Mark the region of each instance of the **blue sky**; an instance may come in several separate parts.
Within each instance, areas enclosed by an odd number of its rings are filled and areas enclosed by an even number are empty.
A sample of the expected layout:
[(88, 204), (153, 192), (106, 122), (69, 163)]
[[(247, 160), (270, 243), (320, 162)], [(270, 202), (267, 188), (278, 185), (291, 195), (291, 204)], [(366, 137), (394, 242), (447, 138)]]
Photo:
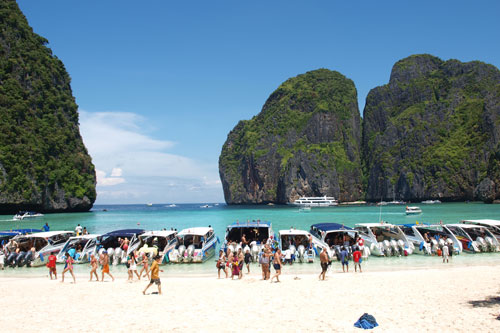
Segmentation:
[(54, 54), (63, 61), (72, 79), (72, 90), (80, 109), (81, 132), (98, 171), (98, 197), (96, 203), (112, 203), (223, 202), (223, 194), (218, 175), (218, 156), (229, 131), (242, 119), (249, 119), (260, 111), (267, 97), (286, 79), (317, 68), (337, 70), (354, 81), (357, 88), (361, 113), (368, 90), (387, 82), (393, 64), (398, 60), (415, 53), (430, 53), (443, 59), (480, 60), (500, 67), (500, 1), (174, 1), (157, 0), (143, 1), (116, 1), (18, 0), (19, 5), (35, 32), (48, 39)]

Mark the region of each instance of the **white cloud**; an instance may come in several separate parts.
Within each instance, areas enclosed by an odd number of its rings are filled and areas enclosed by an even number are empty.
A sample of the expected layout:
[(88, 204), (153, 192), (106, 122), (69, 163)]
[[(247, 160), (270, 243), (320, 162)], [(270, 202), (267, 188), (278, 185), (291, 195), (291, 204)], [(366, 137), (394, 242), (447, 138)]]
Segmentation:
[(211, 164), (201, 163), (191, 158), (166, 152), (175, 145), (174, 141), (162, 140), (155, 139), (143, 133), (151, 130), (148, 126), (146, 119), (134, 113), (116, 112), (88, 112), (80, 110), (80, 129), (83, 139), (96, 167), (98, 196), (97, 203), (172, 202), (211, 202), (222, 201), (222, 190), (216, 163)]

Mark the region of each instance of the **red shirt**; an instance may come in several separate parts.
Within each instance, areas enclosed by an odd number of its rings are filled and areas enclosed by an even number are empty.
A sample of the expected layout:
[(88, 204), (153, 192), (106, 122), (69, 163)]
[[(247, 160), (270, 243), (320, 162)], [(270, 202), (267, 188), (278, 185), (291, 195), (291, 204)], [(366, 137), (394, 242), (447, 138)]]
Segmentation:
[(48, 258), (48, 260), (47, 267), (52, 268), (52, 267), (56, 267), (56, 256), (54, 255), (50, 255)]
[(355, 251), (353, 254), (353, 258), (354, 262), (359, 262), (359, 260), (361, 256), (361, 252), (359, 251)]

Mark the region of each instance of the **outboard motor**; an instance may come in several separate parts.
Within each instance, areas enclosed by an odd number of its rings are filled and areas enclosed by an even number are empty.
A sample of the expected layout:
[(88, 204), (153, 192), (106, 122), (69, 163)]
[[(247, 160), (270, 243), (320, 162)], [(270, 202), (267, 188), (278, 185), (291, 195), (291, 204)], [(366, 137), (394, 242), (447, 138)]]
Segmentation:
[(341, 259), (341, 247), (339, 245), (335, 245), (333, 248), (334, 253), (337, 260), (340, 261)]
[(492, 238), (488, 236), (486, 236), (484, 240), (485, 240), (487, 246), (489, 251), (494, 252), (495, 252), (495, 246)]
[(251, 248), (251, 254), (254, 262), (257, 262), (260, 250), (258, 245), (254, 244), (253, 244)]
[(304, 261), (305, 255), (306, 250), (305, 249), (304, 245), (299, 245), (298, 249), (297, 249), (299, 261), (302, 262)]
[(438, 248), (438, 243), (435, 239), (431, 239), (430, 242), (431, 249), (432, 253), (436, 253)]
[(13, 252), (9, 254), (6, 260), (5, 265), (9, 266), (14, 267), (15, 261), (16, 256), (17, 258), (17, 253)]
[(116, 264), (123, 262), (122, 258), (122, 254), (126, 251), (124, 251), (119, 247), (114, 250), (114, 256), (113, 261), (114, 259), (114, 265), (116, 261)]
[(384, 248), (384, 253), (386, 256), (390, 256), (392, 254), (391, 245), (390, 247), (390, 242), (388, 240), (384, 240), (382, 243), (381, 241), (382, 245), (383, 250)]
[(110, 264), (115, 265), (117, 264), (114, 262), (115, 258), (114, 257), (115, 249), (111, 247), (106, 250), (107, 252), (110, 263)]
[(398, 254), (400, 256), (404, 253), (401, 251), (400, 253), (398, 244), (396, 240), (392, 239), (390, 242), (392, 249), (394, 254)]
[(470, 250), (471, 250), (475, 252), (480, 252), (480, 249), (476, 241), (472, 241), (470, 246)]
[(369, 256), (370, 256), (371, 252), (369, 248), (365, 246), (363, 246), (362, 257), (362, 258), (366, 260)]
[(26, 252), (22, 251), (15, 257), (14, 264), (14, 266), (22, 267), (24, 263), (23, 262), (24, 257), (26, 254)]
[(444, 244), (445, 246), (445, 241), (443, 239), (439, 239), (438, 243), (440, 248), (443, 248)]
[(482, 237), (477, 237), (476, 242), (480, 248), (481, 251), (484, 252), (488, 251), (487, 245), (485, 241)]
[(194, 253), (195, 247), (193, 244), (189, 245), (185, 254), (185, 257), (187, 253), (187, 258), (192, 259)]
[(173, 249), (169, 254), (169, 260), (172, 262), (177, 262), (179, 259), (179, 250), (177, 249)]
[(35, 255), (31, 250), (29, 251), (28, 251), (23, 259), (23, 265), (24, 263), (27, 267), (31, 267), (31, 263), (33, 259), (34, 261), (34, 255)]
[[(403, 240), (399, 239), (397, 242), (399, 250), (400, 248), (400, 253), (403, 255), (409, 254), (408, 249), (406, 249), (405, 248), (405, 244)], [(406, 254), (405, 253), (405, 249), (406, 250)]]
[(182, 261), (184, 259), (184, 255), (186, 251), (186, 249), (185, 245), (180, 245), (178, 249), (179, 260)]

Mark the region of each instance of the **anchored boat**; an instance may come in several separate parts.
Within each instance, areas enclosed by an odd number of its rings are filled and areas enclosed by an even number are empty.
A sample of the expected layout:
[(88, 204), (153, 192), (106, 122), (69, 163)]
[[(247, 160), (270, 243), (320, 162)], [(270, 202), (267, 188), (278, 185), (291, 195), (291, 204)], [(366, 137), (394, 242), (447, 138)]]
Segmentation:
[(414, 250), (414, 245), (410, 242), (402, 231), (398, 226), (383, 222), (378, 223), (368, 223), (356, 224), (355, 229), (360, 232), (360, 236), (365, 241), (365, 245), (370, 249), (371, 254), (379, 256), (390, 256), (397, 255), (399, 256), (412, 254)]
[(175, 263), (202, 263), (215, 255), (215, 248), (218, 241), (217, 237), (215, 235), (213, 228), (209, 227), (195, 227), (182, 230), (177, 234), (177, 243), (174, 249), (169, 252), (168, 257), (169, 261)]

